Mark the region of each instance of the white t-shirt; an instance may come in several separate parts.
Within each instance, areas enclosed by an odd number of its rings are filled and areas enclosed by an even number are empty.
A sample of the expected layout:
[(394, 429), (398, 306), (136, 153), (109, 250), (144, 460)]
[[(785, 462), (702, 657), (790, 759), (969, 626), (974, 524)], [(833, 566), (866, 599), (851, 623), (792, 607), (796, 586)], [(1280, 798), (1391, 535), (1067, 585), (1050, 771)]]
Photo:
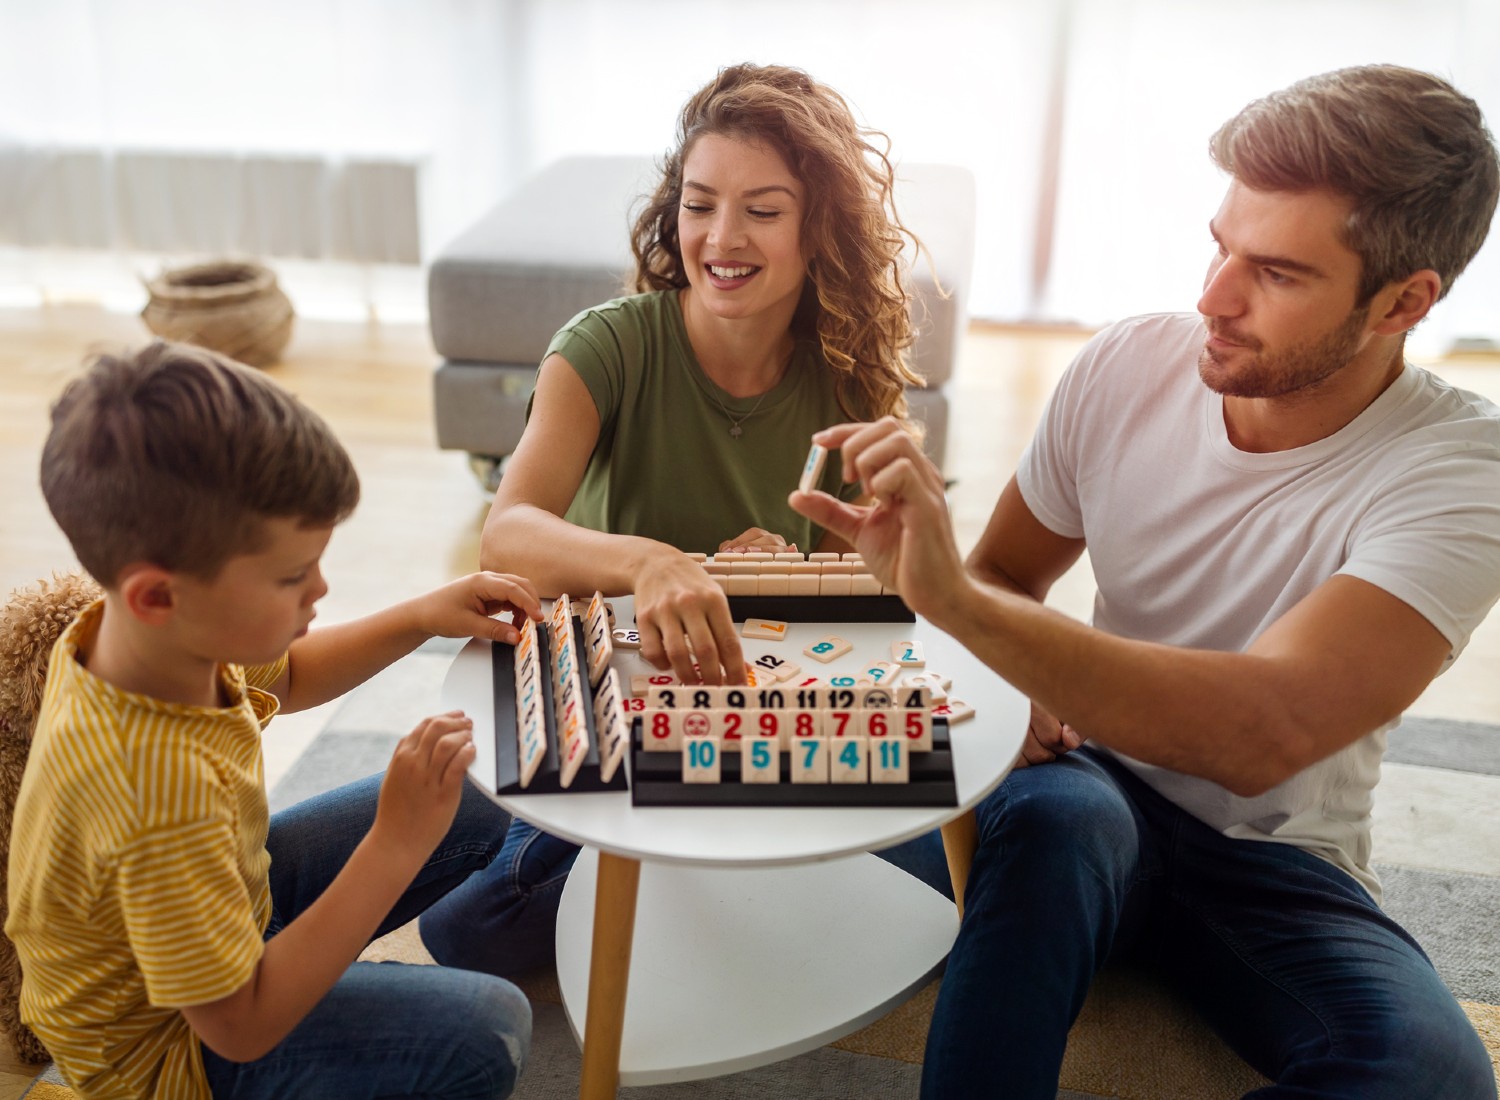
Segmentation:
[[(1243, 651), (1271, 624), (1335, 573), (1350, 575), (1378, 586), (1416, 609), (1450, 641), (1449, 665), (1500, 594), (1500, 408), (1411, 365), (1364, 412), (1337, 433), (1302, 448), (1263, 454), (1239, 451), (1227, 438), (1221, 398), (1202, 383), (1196, 370), (1205, 330), (1196, 314), (1133, 318), (1104, 330), (1083, 349), (1060, 383), (1017, 470), (1018, 485), (1029, 508), (1046, 527), (1065, 538), (1085, 538), (1098, 587), (1092, 624), (1116, 636), (1218, 651)], [(1153, 788), (1227, 836), (1294, 844), (1322, 856), (1352, 874), (1379, 899), (1379, 885), (1369, 867), (1372, 794), (1391, 723), (1253, 799), (1236, 796), (1220, 785), (1114, 754)], [(1214, 715), (1203, 714), (1203, 737), (1215, 736)]]

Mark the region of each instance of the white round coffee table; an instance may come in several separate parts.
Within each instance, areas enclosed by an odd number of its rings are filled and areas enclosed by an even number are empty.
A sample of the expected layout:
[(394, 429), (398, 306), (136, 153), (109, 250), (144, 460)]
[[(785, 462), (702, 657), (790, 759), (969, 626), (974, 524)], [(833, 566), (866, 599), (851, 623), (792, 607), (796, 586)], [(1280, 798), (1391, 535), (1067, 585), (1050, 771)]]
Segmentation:
[[(958, 802), (955, 807), (633, 807), (628, 792), (497, 796), (508, 812), (585, 848), (563, 894), (558, 929), (558, 970), (565, 1008), (583, 1047), (582, 1097), (612, 1096), (619, 1084), (636, 1085), (693, 1079), (750, 1068), (816, 1048), (877, 1018), (926, 983), (940, 968), (958, 927), (954, 905), (912, 877), (868, 853), (943, 827), (960, 884), (972, 849), (972, 807), (1000, 782), (1019, 752), (1029, 719), (1028, 700), (952, 639), (921, 619), (914, 623), (794, 623), (781, 643), (742, 640), (747, 657), (769, 651), (793, 659), (811, 675), (839, 675), (889, 652), (891, 641), (915, 639), (925, 647), (926, 668), (952, 677), (954, 695), (974, 706), (977, 717), (951, 728)], [(456, 657), (443, 686), (443, 708), (462, 708), (474, 721), (478, 755), (469, 773), (478, 785), (496, 797), (490, 644), (474, 640)], [(803, 647), (832, 632), (854, 643), (854, 652), (826, 666), (802, 656)], [(627, 650), (613, 659), (622, 676), (656, 671)], [(634, 622), (630, 598), (611, 599), (621, 624)]]

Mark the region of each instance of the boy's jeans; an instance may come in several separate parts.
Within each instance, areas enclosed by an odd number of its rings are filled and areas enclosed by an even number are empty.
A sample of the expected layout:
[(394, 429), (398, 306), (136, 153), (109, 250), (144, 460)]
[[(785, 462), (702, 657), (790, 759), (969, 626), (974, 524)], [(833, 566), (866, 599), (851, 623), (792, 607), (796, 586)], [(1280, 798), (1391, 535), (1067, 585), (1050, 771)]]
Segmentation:
[[(308, 1015), (273, 1051), (253, 1063), (233, 1064), (204, 1047), (202, 1059), (215, 1098), (338, 1097), (342, 1100), (395, 1096), (494, 1099), (511, 1094), (530, 1041), (531, 1010), (524, 996), (510, 983), (484, 974), (425, 965), (355, 963)], [(382, 776), (377, 775), (307, 800), (272, 816), (268, 841), (273, 912), (267, 931), (268, 940), (310, 906), (337, 874), (373, 822)], [(405, 924), (494, 858), (503, 842), (509, 815), (468, 783), (452, 828), (376, 933), (377, 937)]]

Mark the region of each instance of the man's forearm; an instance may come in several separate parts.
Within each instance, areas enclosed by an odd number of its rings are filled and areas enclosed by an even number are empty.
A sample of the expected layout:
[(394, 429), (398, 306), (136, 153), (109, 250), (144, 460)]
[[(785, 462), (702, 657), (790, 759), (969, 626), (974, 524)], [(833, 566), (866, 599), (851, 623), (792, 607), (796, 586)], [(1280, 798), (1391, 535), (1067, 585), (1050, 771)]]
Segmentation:
[(1082, 735), (1145, 762), (1208, 778), (1239, 794), (1259, 794), (1307, 764), (1310, 750), (1290, 712), (1291, 702), (1280, 688), (1285, 681), (1275, 663), (1251, 655), (1195, 650), (1117, 638), (1043, 606), (1004, 577), (976, 576), (971, 568), (969, 582), (959, 598), (928, 616), (1019, 690)]
[(965, 571), (971, 579), (981, 585), (1031, 599), (1038, 603), (1044, 602), (1047, 590), (1032, 592), (1023, 587), (1002, 570), (983, 558), (976, 552), (965, 561)]

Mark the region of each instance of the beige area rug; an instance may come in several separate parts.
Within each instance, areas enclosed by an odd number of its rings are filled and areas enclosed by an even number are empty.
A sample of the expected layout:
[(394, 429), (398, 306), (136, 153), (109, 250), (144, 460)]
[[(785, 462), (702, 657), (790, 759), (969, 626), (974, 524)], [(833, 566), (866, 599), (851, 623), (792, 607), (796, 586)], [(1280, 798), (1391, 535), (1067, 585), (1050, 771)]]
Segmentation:
[[(836, 1049), (888, 1058), (921, 1065), (928, 1024), (940, 982), (934, 981), (905, 1003), (881, 1019), (831, 1045)], [(361, 956), (364, 961), (391, 961), (419, 964), (435, 964), (417, 932), (417, 923), (413, 921), (371, 944)], [(516, 982), (534, 1004), (562, 1004), (556, 972), (548, 970)]]
[[(1138, 1100), (1205, 1100), (1236, 1097), (1268, 1083), (1220, 1042), (1188, 1008), (1156, 984), (1137, 975), (1107, 972), (1099, 978), (1071, 1034), (1060, 1083), (1059, 1100), (1082, 1100), (1093, 1096)], [(928, 1024), (941, 981), (935, 981), (885, 1017), (831, 1045), (834, 1050), (921, 1066)], [(372, 944), (362, 957), (366, 960), (432, 964), (413, 922)], [(537, 1028), (563, 1028), (571, 1045), (571, 1033), (561, 1012), (544, 1013), (539, 1006), (561, 1006), (561, 996), (555, 972), (544, 972), (517, 983), (538, 1010)], [(1460, 1002), (1488, 1048), (1500, 1083), (1500, 1005)], [(524, 1077), (516, 1100), (539, 1100), (576, 1094), (577, 1052), (570, 1062), (574, 1091), (532, 1092)], [(695, 1082), (696, 1096), (768, 1096), (785, 1094), (717, 1090), (729, 1079), (721, 1079), (721, 1085)], [(626, 1090), (629, 1097), (675, 1096), (678, 1085), (669, 1092), (650, 1088)], [(553, 1065), (546, 1077), (556, 1081), (564, 1067)], [(1141, 1031), (1142, 1019), (1155, 1022), (1149, 1033)], [(551, 1042), (533, 1043), (557, 1051), (556, 1035)]]

